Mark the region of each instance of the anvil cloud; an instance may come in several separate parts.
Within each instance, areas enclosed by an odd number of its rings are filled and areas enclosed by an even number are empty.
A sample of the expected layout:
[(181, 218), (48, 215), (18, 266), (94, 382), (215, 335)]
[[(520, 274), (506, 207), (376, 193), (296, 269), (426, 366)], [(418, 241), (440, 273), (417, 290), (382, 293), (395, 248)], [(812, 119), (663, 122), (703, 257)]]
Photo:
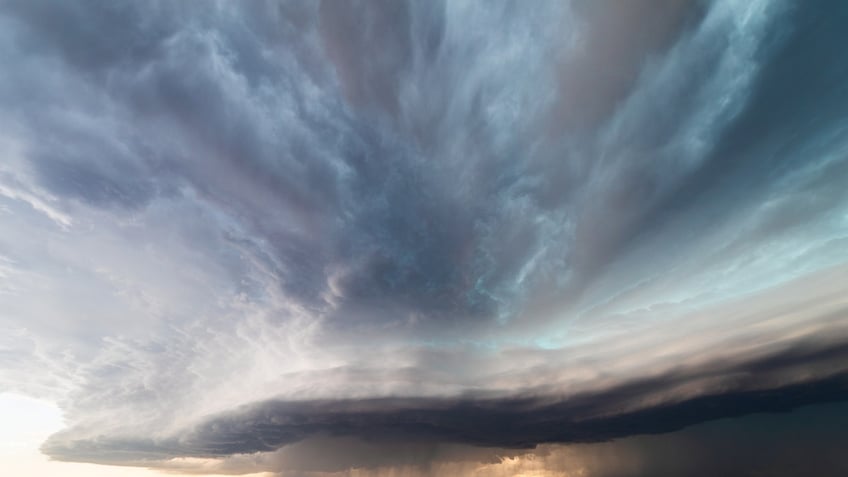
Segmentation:
[[(705, 421), (775, 411), (848, 399), (848, 58), (843, 53), (848, 4), (781, 0), (468, 2), (464, 1), (78, 1), (8, 0), (0, 7), (0, 389), (51, 400), (62, 408), (67, 426), (46, 441), (41, 450), (58, 460), (155, 467), (190, 473), (274, 471), (293, 476), (371, 470), (376, 475), (414, 475), (470, 472), (463, 462), (524, 465), (527, 454), (569, 473), (554, 444), (587, 445), (584, 457), (605, 453), (611, 439), (628, 438), (621, 451), (656, 461), (659, 443), (642, 436), (713, 425)], [(664, 475), (649, 464), (638, 474), (612, 467), (585, 467), (594, 475)]]

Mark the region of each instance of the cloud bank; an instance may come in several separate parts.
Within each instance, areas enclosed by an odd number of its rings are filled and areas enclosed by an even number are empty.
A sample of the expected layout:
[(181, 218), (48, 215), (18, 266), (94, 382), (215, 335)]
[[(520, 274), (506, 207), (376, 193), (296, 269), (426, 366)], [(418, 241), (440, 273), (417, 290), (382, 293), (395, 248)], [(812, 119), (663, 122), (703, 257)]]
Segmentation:
[[(535, 446), (542, 457), (549, 443), (586, 443), (675, 431), (704, 421), (846, 399), (848, 325), (848, 141), (846, 63), (837, 52), (848, 10), (838, 4), (798, 4), (780, 0), (614, 3), (581, 1), (505, 2), (165, 2), (12, 0), (0, 8), (0, 145), (0, 388), (58, 401), (69, 425), (44, 443), (43, 451), (56, 459), (162, 467), (200, 473), (211, 459), (234, 472), (355, 472), (360, 446), (394, 446), (403, 458), (388, 463), (396, 469), (422, 466), (434, 449), (458, 449), (452, 462), (520, 463)], [(321, 447), (346, 449), (335, 468), (322, 468)]]

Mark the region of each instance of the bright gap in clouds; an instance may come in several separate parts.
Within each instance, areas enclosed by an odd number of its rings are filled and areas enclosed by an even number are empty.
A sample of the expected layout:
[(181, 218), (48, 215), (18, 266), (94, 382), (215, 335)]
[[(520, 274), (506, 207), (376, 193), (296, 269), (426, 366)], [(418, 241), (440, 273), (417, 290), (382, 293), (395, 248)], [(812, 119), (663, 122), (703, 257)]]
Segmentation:
[[(40, 452), (39, 448), (46, 438), (64, 426), (62, 414), (58, 406), (49, 402), (11, 393), (0, 393), (0, 471), (0, 475), (22, 477), (51, 476), (76, 477), (152, 477), (168, 474), (144, 468), (63, 462), (50, 459)], [(217, 474), (195, 474), (213, 477)], [(251, 474), (255, 477), (259, 477), (264, 474)]]
[(39, 451), (39, 447), (48, 436), (64, 427), (61, 412), (55, 404), (11, 393), (2, 393), (0, 397), (0, 420), (3, 424), (0, 428), (0, 470), (4, 475), (17, 476), (47, 476), (60, 475), (70, 477), (78, 476), (83, 477), (111, 476), (118, 477), (151, 476), (161, 475), (160, 473), (144, 469), (53, 461)]
[[(275, 472), (284, 477), (414, 475), (493, 477), (551, 470), (570, 476), (592, 460), (647, 463), (631, 472), (594, 466), (590, 477), (747, 476), (767, 464), (769, 477), (848, 475), (827, 445), (848, 440), (848, 424), (813, 440), (799, 437), (816, 426), (800, 418), (772, 433), (789, 444), (784, 454), (761, 429), (781, 419), (748, 419), (750, 415), (848, 400), (848, 66), (848, 2), (793, 2), (789, 0), (577, 0), (462, 2), (450, 0), (278, 1), (0, 0), (0, 161), (0, 390), (44, 401), (5, 396), (7, 447), (0, 475), (98, 475), (80, 462), (107, 465), (100, 475), (181, 471), (196, 475)], [(720, 439), (690, 429), (726, 417), (745, 424), (712, 427)], [(706, 452), (670, 463), (695, 438)], [(825, 461), (816, 472), (777, 462)], [(703, 469), (734, 454), (736, 468)], [(819, 422), (833, 422), (844, 408), (828, 408)]]

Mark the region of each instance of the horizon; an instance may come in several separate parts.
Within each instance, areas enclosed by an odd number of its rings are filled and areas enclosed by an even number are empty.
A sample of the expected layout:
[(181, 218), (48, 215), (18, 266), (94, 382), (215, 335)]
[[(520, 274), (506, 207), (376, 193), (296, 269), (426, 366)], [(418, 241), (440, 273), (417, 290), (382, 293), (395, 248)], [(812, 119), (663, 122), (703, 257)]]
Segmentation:
[(318, 477), (484, 477), (843, 476), (848, 474), (848, 211), (848, 55), (848, 3), (781, 0), (561, 0), (476, 2), (459, 0), (269, 1), (7, 0), (0, 5), (0, 328), (0, 472), (23, 477), (50, 475)]

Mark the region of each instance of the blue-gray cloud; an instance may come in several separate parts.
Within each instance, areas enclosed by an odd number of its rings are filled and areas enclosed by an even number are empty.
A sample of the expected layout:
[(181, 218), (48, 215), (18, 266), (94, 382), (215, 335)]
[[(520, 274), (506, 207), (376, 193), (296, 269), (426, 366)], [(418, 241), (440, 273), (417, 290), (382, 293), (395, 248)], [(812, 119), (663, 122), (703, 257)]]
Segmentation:
[[(592, 412), (620, 417), (673, 409), (674, 403), (830, 380), (845, 369), (807, 356), (778, 360), (800, 342), (838, 347), (846, 335), (844, 289), (848, 209), (845, 62), (825, 45), (839, 44), (847, 11), (840, 5), (799, 5), (779, 0), (614, 3), (574, 1), (472, 3), (370, 1), (357, 2), (84, 2), (8, 1), (0, 5), (0, 57), (7, 68), (0, 76), (0, 304), (4, 304), (1, 385), (61, 401), (70, 428), (46, 448), (61, 458), (97, 460), (101, 441), (133, 458), (146, 452), (164, 458), (199, 454), (171, 440), (197, 425), (201, 442), (218, 417), (243, 405), (285, 402), (353, 403), (402, 398), (429, 423), (432, 404), (497, 399), (507, 414), (518, 397), (567, 402), (575, 395), (605, 403), (624, 388), (631, 398)], [(211, 454), (264, 451), (333, 429), (371, 421), (317, 406), (304, 419), (323, 423), (256, 447), (247, 445), (257, 419), (240, 413), (247, 430)], [(464, 410), (434, 424), (431, 438), (473, 444), (484, 427), (452, 418), (475, 415)], [(676, 428), (602, 423), (572, 440), (589, 440)], [(501, 446), (560, 441), (541, 425), (519, 443), (513, 427), (483, 433)], [(734, 379), (756, 367), (770, 379)], [(566, 421), (581, 419), (583, 410), (569, 408)], [(765, 397), (744, 410), (770, 408)]]
[[(739, 416), (753, 412), (785, 412), (804, 405), (848, 399), (848, 378), (845, 373), (773, 389), (762, 386), (776, 370), (802, 365), (810, 369), (844, 362), (847, 351), (844, 346), (816, 350), (808, 345), (752, 362), (720, 369), (692, 370), (628, 384), (599, 393), (572, 396), (561, 401), (532, 394), (495, 398), (468, 396), (447, 399), (423, 398), (380, 398), (349, 400), (286, 401), (275, 400), (256, 403), (210, 417), (204, 422), (175, 436), (159, 439), (117, 438), (77, 439), (74, 430), (55, 435), (42, 447), (50, 456), (70, 460), (117, 462), (155, 460), (184, 456), (215, 457), (271, 451), (315, 436), (356, 437), (378, 442), (443, 442), (492, 447), (531, 448), (543, 443), (560, 442), (596, 442), (633, 435), (669, 432), (707, 420)], [(642, 398), (701, 380), (730, 376), (734, 391), (701, 395), (648, 408), (621, 412), (636, 395)]]

